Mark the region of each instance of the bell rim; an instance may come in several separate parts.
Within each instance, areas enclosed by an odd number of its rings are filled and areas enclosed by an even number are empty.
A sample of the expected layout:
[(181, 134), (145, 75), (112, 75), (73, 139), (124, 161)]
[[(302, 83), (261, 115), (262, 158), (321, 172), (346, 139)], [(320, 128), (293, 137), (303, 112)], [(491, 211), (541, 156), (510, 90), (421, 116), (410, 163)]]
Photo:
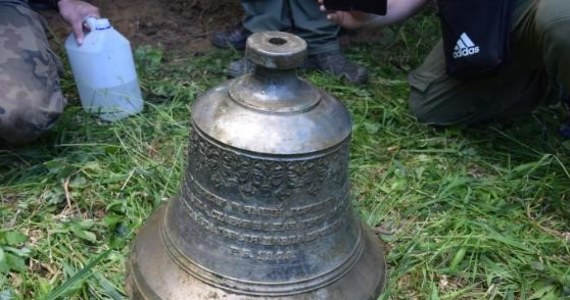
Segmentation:
[[(214, 293), (228, 299), (243, 300), (266, 299), (285, 300), (328, 299), (332, 298), (319, 298), (323, 290), (330, 291), (342, 290), (353, 285), (356, 277), (366, 277), (370, 283), (369, 278), (360, 273), (359, 267), (366, 267), (370, 270), (370, 265), (378, 266), (375, 278), (373, 283), (367, 285), (368, 290), (355, 289), (360, 295), (354, 295), (356, 300), (372, 300), (377, 298), (383, 291), (387, 283), (388, 268), (385, 258), (385, 244), (380, 240), (364, 225), (362, 221), (358, 221), (364, 235), (364, 251), (356, 263), (345, 276), (331, 282), (327, 285), (310, 291), (284, 295), (279, 294), (255, 295), (242, 290), (238, 293), (209, 285), (189, 275), (181, 269), (173, 270), (189, 278), (180, 278), (178, 283), (166, 282), (170, 284), (179, 284), (178, 289), (163, 287), (156, 283), (149, 281), (140, 264), (149, 260), (141, 258), (138, 252), (142, 249), (154, 248), (159, 250), (158, 257), (166, 258), (168, 263), (175, 267), (179, 266), (171, 260), (162, 243), (154, 241), (151, 237), (158, 235), (160, 228), (159, 224), (163, 222), (167, 205), (163, 205), (153, 213), (148, 223), (143, 226), (137, 236), (130, 256), (126, 263), (127, 275), (126, 289), (130, 299), (170, 299), (174, 300), (187, 298), (173, 298), (169, 295), (160, 294), (161, 292), (181, 289), (191, 293), (202, 290), (207, 290), (206, 294)], [(208, 295), (192, 299), (211, 299)], [(192, 280), (192, 284), (188, 284), (188, 279)], [(160, 278), (169, 276), (158, 276)]]

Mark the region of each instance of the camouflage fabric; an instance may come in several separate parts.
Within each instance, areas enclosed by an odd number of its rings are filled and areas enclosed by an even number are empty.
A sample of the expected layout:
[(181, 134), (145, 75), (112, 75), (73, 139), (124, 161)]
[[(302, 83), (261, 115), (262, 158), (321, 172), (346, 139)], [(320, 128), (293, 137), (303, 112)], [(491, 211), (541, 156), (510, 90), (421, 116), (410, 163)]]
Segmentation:
[(36, 138), (51, 127), (63, 111), (66, 101), (61, 92), (59, 82), (59, 72), (61, 68), (61, 63), (57, 57), (49, 48), (41, 17), (31, 10), (25, 1), (7, 0), (0, 0), (0, 138), (10, 143), (21, 143), (30, 141)]

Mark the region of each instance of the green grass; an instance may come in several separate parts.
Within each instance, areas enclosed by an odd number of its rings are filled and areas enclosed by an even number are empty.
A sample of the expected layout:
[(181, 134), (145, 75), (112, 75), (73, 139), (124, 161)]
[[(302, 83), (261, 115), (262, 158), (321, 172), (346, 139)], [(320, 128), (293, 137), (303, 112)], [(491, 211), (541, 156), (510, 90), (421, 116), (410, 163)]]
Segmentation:
[[(542, 109), (531, 115), (505, 123), (496, 123), (483, 128), (464, 130), (456, 128), (437, 130), (419, 123), (408, 113), (406, 73), (420, 63), (439, 35), (433, 15), (425, 14), (386, 34), (385, 38), (372, 44), (356, 45), (348, 50), (349, 57), (369, 66), (372, 81), (365, 86), (350, 86), (324, 74), (310, 73), (302, 75), (343, 101), (354, 119), (350, 170), (354, 204), (363, 218), (388, 245), (389, 284), (381, 299), (570, 299), (570, 143), (560, 139), (556, 132), (561, 116), (557, 109)], [(58, 126), (33, 144), (0, 150), (0, 299), (124, 299), (124, 264), (137, 230), (153, 210), (177, 192), (185, 162), (189, 126), (190, 106), (199, 94), (226, 81), (223, 72), (226, 65), (241, 54), (229, 51), (216, 51), (192, 57), (184, 57), (154, 48), (145, 47), (136, 50), (137, 65), (147, 103), (143, 114), (115, 123), (101, 123), (82, 111), (77, 100), (72, 100)], [(63, 86), (69, 99), (77, 99), (70, 73), (66, 73)]]

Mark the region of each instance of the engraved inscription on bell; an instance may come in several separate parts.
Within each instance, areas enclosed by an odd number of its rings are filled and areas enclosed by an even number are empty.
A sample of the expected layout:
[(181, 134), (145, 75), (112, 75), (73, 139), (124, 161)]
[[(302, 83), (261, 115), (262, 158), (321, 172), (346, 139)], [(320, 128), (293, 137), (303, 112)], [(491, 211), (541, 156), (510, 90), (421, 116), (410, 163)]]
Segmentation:
[(284, 32), (265, 32), (252, 35), (247, 42), (246, 55), (255, 65), (254, 71), (211, 90), (197, 99), (192, 108), (192, 126), (186, 171), (179, 193), (164, 207), (157, 209), (138, 234), (128, 265), (127, 289), (132, 299), (293, 299), (376, 299), (385, 285), (385, 266), (383, 249), (379, 241), (359, 219), (350, 206), (348, 165), (351, 124), (347, 111), (339, 101), (296, 76), (295, 69), (306, 58), (306, 43), (298, 37)]

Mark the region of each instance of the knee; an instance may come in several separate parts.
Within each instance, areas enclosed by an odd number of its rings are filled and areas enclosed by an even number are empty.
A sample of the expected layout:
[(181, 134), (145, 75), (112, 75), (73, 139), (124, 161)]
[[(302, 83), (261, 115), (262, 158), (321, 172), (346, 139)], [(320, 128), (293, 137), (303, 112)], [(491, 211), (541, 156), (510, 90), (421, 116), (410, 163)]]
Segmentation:
[(18, 92), (14, 98), (4, 94), (0, 100), (0, 138), (12, 144), (19, 144), (29, 142), (34, 140), (53, 126), (59, 118), (63, 111), (64, 105), (64, 99), (60, 92), (55, 93), (47, 91), (25, 92)]
[(542, 51), (542, 59), (546, 69), (551, 77), (563, 85), (566, 90), (570, 89), (570, 73), (568, 69), (570, 65), (570, 56), (567, 54), (570, 53), (570, 1), (566, 0), (544, 0), (537, 3), (536, 20), (536, 31), (540, 39), (539, 47)]
[(452, 115), (447, 115), (443, 109), (440, 105), (436, 105), (438, 99), (433, 99), (427, 94), (416, 89), (412, 87), (410, 91), (409, 102), (409, 110), (411, 114), (415, 117), (418, 122), (423, 123), (428, 125), (443, 126), (447, 126), (455, 124), (452, 120), (456, 117)]
[(417, 90), (413, 87), (410, 88), (409, 103), (409, 108), (410, 112), (419, 122), (426, 123), (430, 123), (431, 115), (428, 111), (428, 109), (425, 104), (427, 102), (426, 99), (425, 94)]
[(409, 108), (410, 112), (419, 122), (434, 125), (444, 126), (453, 124), (457, 116), (461, 114), (461, 111), (450, 111), (446, 108), (453, 106), (454, 102), (449, 95), (453, 89), (442, 83), (451, 81), (449, 80), (441, 80), (442, 76), (434, 76), (430, 73), (427, 73), (420, 70), (417, 70), (410, 73), (408, 77), (408, 82), (410, 86), (409, 103)]
[(435, 84), (435, 86), (431, 86), (425, 90), (422, 90), (412, 86), (410, 91), (409, 102), (410, 113), (420, 122), (426, 124), (440, 127), (453, 126), (467, 126), (479, 123), (490, 117), (485, 112), (473, 105), (475, 101), (482, 103), (484, 99), (477, 99), (480, 97), (473, 97), (465, 94), (468, 94), (461, 89), (449, 84)]
[(549, 44), (553, 43), (560, 46), (569, 47), (570, 43), (568, 36), (570, 32), (570, 1), (564, 0), (545, 0), (538, 2), (536, 12), (536, 26), (539, 36), (543, 37), (544, 41)]
[[(20, 30), (15, 33), (26, 42), (21, 44), (27, 46), (20, 48), (8, 48), (0, 46), (0, 67), (3, 71), (0, 75), (0, 138), (11, 143), (21, 143), (30, 141), (36, 138), (51, 127), (62, 113), (65, 103), (59, 84), (58, 59), (48, 48), (48, 43), (40, 28), (29, 27), (33, 30)], [(29, 33), (34, 31), (38, 34)]]

